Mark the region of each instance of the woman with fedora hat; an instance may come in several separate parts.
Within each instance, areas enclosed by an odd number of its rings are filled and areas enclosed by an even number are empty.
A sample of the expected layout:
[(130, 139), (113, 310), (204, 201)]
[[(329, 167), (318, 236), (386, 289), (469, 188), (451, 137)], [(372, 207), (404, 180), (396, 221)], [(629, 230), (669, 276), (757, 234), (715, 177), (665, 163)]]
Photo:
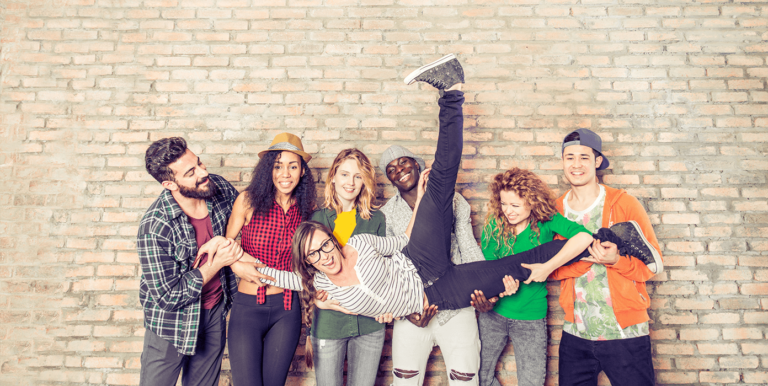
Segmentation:
[[(240, 233), (242, 248), (246, 253), (239, 263), (251, 264), (257, 259), (268, 267), (283, 271), (291, 271), (291, 241), (294, 233), (301, 222), (309, 219), (316, 205), (316, 192), (315, 183), (307, 163), (312, 157), (303, 150), (303, 144), (297, 136), (282, 132), (275, 137), (268, 149), (259, 153), (260, 160), (254, 169), (250, 185), (236, 198), (227, 229), (227, 238), (236, 238)], [(229, 354), (234, 385), (284, 385), (291, 362), (301, 334), (301, 305), (296, 292), (261, 283), (241, 274), (241, 279), (234, 299), (229, 325)]]

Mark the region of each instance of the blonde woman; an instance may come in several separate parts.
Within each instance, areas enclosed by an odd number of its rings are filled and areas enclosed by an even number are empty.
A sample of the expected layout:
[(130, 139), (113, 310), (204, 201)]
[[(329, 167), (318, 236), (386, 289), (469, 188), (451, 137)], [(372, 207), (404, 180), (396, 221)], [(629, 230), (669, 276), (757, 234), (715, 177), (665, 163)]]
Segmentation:
[[(305, 291), (301, 296), (304, 307), (311, 310), (304, 315), (312, 320), (304, 321), (311, 326), (311, 333), (308, 337), (305, 352), (310, 362), (314, 362), (316, 381), (318, 386), (343, 384), (343, 372), (345, 355), (347, 359), (347, 385), (373, 385), (375, 381), (385, 337), (384, 325), (369, 317), (345, 314), (338, 311), (315, 308)], [(350, 237), (360, 234), (370, 234), (382, 237), (386, 235), (385, 217), (375, 204), (375, 170), (367, 156), (358, 149), (344, 149), (338, 154), (331, 166), (326, 179), (324, 207), (313, 214), (312, 219), (322, 224), (332, 231), (334, 237), (341, 246), (345, 246)]]

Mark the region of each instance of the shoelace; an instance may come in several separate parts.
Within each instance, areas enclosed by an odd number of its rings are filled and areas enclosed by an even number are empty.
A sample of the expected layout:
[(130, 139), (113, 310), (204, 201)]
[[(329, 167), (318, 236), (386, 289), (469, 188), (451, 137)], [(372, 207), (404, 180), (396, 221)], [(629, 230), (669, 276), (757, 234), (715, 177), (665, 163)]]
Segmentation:
[(434, 86), (435, 88), (442, 89), (446, 88), (446, 83), (441, 80), (435, 78), (429, 77), (428, 77), (424, 80), (429, 84)]

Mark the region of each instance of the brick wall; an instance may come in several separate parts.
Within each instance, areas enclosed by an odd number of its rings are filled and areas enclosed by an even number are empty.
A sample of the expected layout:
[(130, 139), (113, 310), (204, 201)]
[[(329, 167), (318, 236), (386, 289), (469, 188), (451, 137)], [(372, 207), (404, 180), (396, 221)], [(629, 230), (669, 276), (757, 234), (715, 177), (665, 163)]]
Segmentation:
[[(651, 282), (653, 347), (658, 384), (768, 384), (768, 183), (768, 89), (768, 3), (763, 1), (567, 0), (1, 0), (0, 111), (1, 120), (0, 185), (0, 384), (137, 384), (143, 331), (137, 290), (139, 278), (134, 239), (140, 217), (162, 188), (142, 168), (142, 156), (150, 141), (173, 135), (184, 136), (210, 169), (243, 188), (260, 151), (278, 131), (300, 134), (315, 157), (311, 165), (319, 176), (340, 149), (357, 146), (375, 159), (391, 143), (403, 144), (430, 159), (436, 135), (436, 96), (428, 87), (405, 87), (400, 79), (415, 68), (446, 53), (457, 52), (466, 69), (466, 144), (459, 188), (473, 205), (476, 227), (483, 220), (487, 180), (497, 171), (515, 166), (533, 169), (560, 191), (565, 187), (557, 156), (560, 140), (571, 128), (588, 127), (600, 133), (613, 166), (601, 178), (636, 195), (648, 209), (665, 253), (667, 270)], [(550, 284), (550, 384), (556, 384), (557, 350), (563, 315), (556, 302), (557, 286)], [(509, 349), (497, 369), (505, 384), (515, 384), (515, 359)], [(299, 349), (289, 383), (314, 385), (313, 377), (301, 364)], [(446, 384), (443, 361), (437, 354), (431, 362), (429, 384)], [(378, 383), (389, 383), (390, 349), (386, 347)], [(392, 195), (385, 178), (379, 175), (382, 197)], [(230, 383), (227, 359), (221, 383)]]

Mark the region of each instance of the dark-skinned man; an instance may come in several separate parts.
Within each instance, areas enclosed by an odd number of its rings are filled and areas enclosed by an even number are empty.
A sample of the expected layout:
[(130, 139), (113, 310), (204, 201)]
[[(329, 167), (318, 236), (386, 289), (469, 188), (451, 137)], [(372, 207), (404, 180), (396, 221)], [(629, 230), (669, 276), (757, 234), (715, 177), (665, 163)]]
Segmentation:
[[(459, 310), (438, 311), (435, 306), (425, 305), (424, 313), (409, 315), (406, 320), (394, 321), (392, 345), (393, 367), (393, 385), (422, 385), (429, 355), (435, 345), (439, 346), (443, 355), (450, 385), (478, 385), (478, 378), (480, 341), (475, 313), (472, 307)], [(426, 166), (424, 160), (405, 148), (395, 145), (383, 152), (379, 165), (398, 192), (381, 209), (386, 216), (386, 228), (388, 236), (404, 233), (410, 220), (417, 197), (417, 188), (421, 172)], [(470, 216), (470, 206), (461, 194), (455, 193), (454, 198), (454, 228), (451, 237), (451, 259), (455, 265), (485, 260), (473, 234)], [(473, 297), (473, 304), (481, 313), (491, 310), (495, 299), (487, 300), (479, 291)], [(517, 289), (517, 283), (508, 277), (505, 281), (506, 294), (513, 294)]]

